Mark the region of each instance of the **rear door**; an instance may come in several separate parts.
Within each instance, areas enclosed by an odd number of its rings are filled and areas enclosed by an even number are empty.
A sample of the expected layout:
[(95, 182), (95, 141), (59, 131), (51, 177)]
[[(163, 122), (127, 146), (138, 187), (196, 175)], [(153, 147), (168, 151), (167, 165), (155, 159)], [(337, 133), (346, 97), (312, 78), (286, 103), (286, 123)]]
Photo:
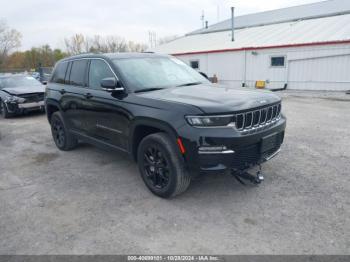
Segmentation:
[(81, 133), (86, 133), (88, 128), (86, 114), (89, 107), (88, 103), (86, 103), (85, 95), (86, 91), (87, 68), (88, 62), (87, 58), (78, 60), (71, 61), (68, 67), (66, 75), (66, 84), (64, 90), (60, 90), (63, 92), (62, 98), (61, 105), (65, 113), (65, 118), (70, 130)]

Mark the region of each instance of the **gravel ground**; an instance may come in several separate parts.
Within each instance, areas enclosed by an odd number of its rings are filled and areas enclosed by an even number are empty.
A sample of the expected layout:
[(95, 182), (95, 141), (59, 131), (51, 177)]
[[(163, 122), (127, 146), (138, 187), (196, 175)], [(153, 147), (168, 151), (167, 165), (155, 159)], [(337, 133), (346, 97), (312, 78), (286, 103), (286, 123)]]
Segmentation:
[(139, 175), (136, 164), (122, 154), (106, 152), (84, 144), (72, 152), (61, 152), (57, 150), (51, 138), (49, 126), (44, 115), (34, 114), (0, 121), (0, 254), (125, 254), (129, 253), (178, 254), (201, 254), (205, 253), (226, 254), (350, 254), (350, 96), (341, 93), (281, 92), (288, 121), (285, 143), (279, 156), (264, 165), (263, 169), (266, 180), (260, 187), (244, 186), (228, 175), (205, 175), (194, 181), (186, 193), (172, 200), (166, 200), (155, 197), (146, 189)]

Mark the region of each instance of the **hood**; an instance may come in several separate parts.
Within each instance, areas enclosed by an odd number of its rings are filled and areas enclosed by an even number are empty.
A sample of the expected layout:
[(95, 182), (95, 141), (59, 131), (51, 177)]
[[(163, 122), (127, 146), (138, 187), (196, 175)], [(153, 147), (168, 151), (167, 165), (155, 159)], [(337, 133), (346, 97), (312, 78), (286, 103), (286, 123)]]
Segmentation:
[(232, 112), (255, 108), (281, 101), (281, 99), (276, 95), (269, 91), (243, 88), (229, 88), (218, 85), (211, 85), (201, 84), (201, 85), (182, 87), (170, 88), (162, 90), (144, 93), (140, 93), (140, 96), (161, 100), (192, 105), (197, 107), (205, 113), (211, 114)]
[(18, 95), (34, 93), (44, 93), (45, 91), (45, 86), (43, 85), (39, 85), (37, 86), (23, 86), (8, 88), (3, 88), (2, 91), (4, 91), (12, 95)]

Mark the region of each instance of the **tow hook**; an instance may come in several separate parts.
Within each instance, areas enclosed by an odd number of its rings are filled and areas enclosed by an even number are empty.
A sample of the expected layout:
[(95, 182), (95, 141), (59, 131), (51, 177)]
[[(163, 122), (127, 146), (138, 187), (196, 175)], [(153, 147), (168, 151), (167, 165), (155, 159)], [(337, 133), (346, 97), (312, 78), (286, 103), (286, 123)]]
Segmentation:
[(259, 165), (258, 168), (258, 170), (252, 174), (253, 173), (249, 172), (249, 169), (243, 170), (235, 170), (233, 169), (232, 168), (231, 173), (242, 185), (246, 185), (246, 184), (243, 180), (249, 181), (250, 182), (255, 185), (257, 185), (261, 184), (262, 181), (264, 181), (264, 177), (261, 171), (261, 165)]

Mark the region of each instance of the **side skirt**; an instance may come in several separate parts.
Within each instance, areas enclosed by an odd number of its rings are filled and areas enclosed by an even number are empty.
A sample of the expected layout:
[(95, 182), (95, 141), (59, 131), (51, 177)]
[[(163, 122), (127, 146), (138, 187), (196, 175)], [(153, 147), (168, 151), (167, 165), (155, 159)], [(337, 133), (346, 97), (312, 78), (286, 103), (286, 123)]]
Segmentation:
[(80, 140), (87, 143), (95, 146), (101, 148), (101, 149), (110, 151), (111, 150), (124, 153), (128, 155), (129, 156), (131, 156), (130, 152), (125, 149), (111, 144), (100, 140), (95, 138), (81, 133), (73, 130), (70, 130), (71, 133)]

